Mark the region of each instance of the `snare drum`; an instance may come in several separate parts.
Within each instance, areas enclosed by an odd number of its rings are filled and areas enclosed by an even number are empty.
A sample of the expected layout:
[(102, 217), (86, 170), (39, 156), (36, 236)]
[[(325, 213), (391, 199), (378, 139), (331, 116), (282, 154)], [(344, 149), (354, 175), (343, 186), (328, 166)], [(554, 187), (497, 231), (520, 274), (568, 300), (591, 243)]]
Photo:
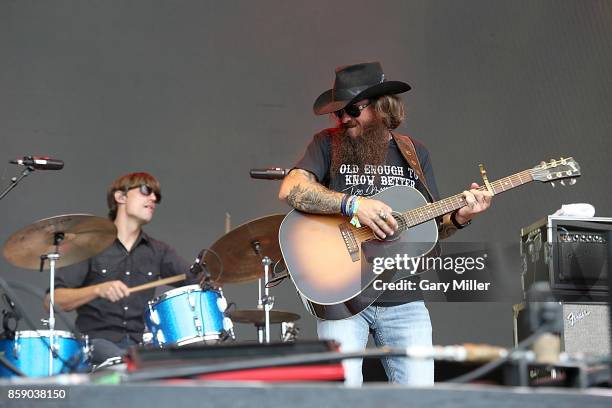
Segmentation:
[[(49, 330), (40, 330), (36, 331), (16, 331), (14, 339), (0, 339), (0, 350), (5, 358), (29, 377), (41, 377), (49, 375), (49, 349), (50, 341)], [(90, 368), (89, 360), (90, 354), (90, 349), (86, 335), (83, 339), (77, 339), (72, 333), (59, 330), (54, 330), (53, 348), (56, 354), (53, 360), (53, 375), (65, 373), (88, 372)], [(13, 372), (0, 365), (0, 377), (6, 377), (16, 376)]]
[(152, 343), (161, 347), (168, 345), (175, 345), (179, 346), (196, 342), (215, 342), (220, 340), (224, 332), (230, 330), (232, 326), (231, 320), (224, 315), (227, 303), (220, 290), (202, 290), (198, 284), (177, 288), (166, 292), (148, 303), (148, 309), (145, 313), (145, 323), (152, 336)]

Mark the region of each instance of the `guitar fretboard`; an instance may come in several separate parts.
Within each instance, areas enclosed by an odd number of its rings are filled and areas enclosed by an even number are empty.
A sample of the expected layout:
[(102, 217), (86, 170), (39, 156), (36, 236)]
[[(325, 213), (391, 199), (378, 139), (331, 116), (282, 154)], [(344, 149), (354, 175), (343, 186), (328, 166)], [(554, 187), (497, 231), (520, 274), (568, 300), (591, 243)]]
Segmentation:
[[(398, 220), (400, 231), (425, 222), (465, 206), (468, 204), (461, 193), (402, 213), (403, 219)], [(532, 170), (526, 170), (490, 183), (492, 189), (494, 194), (498, 194), (535, 180), (533, 179)], [(478, 189), (482, 191), (487, 190), (484, 185)]]

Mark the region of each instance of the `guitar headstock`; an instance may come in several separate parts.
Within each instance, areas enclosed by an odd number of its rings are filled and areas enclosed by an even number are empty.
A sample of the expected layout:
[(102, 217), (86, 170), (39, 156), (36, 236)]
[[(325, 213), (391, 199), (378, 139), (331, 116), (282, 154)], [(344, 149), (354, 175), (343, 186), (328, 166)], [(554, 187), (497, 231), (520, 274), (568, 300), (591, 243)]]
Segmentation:
[(533, 179), (543, 182), (550, 182), (554, 188), (554, 181), (561, 180), (561, 185), (565, 185), (565, 180), (569, 178), (569, 184), (571, 185), (575, 184), (576, 180), (581, 174), (579, 165), (572, 157), (566, 158), (561, 157), (560, 159), (552, 160), (548, 162), (543, 162), (537, 166), (533, 167), (531, 171)]

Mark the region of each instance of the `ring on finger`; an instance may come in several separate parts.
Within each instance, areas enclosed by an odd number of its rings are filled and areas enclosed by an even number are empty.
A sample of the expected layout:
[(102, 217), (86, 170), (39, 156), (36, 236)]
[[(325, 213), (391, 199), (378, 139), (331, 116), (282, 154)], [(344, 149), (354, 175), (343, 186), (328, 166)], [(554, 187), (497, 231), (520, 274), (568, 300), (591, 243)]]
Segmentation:
[(383, 211), (382, 210), (379, 214), (379, 218), (383, 220), (384, 221), (386, 221), (387, 217), (387, 214)]

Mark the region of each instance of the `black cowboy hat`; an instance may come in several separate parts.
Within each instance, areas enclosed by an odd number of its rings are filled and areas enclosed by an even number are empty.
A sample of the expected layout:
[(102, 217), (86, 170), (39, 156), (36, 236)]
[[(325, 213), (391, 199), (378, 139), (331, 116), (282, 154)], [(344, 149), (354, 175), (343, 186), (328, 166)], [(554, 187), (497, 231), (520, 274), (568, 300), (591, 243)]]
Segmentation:
[(386, 81), (380, 62), (371, 62), (339, 67), (335, 69), (335, 79), (333, 88), (325, 92), (318, 97), (315, 102), (313, 108), (315, 114), (321, 115), (333, 112), (342, 109), (354, 101), (365, 99), (373, 98), (384, 95), (403, 93), (411, 89), (408, 84), (400, 81)]

